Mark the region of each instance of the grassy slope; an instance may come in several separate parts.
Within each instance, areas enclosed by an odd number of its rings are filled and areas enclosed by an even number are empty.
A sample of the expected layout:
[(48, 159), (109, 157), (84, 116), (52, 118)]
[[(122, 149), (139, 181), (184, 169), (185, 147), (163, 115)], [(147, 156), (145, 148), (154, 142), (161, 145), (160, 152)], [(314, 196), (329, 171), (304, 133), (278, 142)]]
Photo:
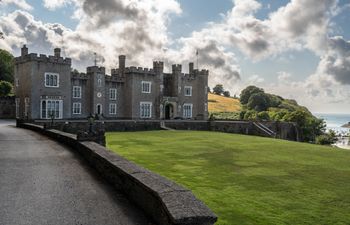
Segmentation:
[(241, 106), (239, 100), (228, 97), (221, 96), (210, 93), (208, 93), (208, 108), (210, 113), (221, 112), (237, 112), (241, 110)]
[(335, 150), (328, 147), (257, 137), (210, 132), (174, 131), (153, 131), (149, 132), (139, 132), (107, 133), (108, 147), (129, 159), (151, 170), (169, 178), (191, 189), (197, 197), (204, 201), (219, 217), (218, 225), (253, 224), (348, 224), (350, 220), (350, 152), (346, 150)]

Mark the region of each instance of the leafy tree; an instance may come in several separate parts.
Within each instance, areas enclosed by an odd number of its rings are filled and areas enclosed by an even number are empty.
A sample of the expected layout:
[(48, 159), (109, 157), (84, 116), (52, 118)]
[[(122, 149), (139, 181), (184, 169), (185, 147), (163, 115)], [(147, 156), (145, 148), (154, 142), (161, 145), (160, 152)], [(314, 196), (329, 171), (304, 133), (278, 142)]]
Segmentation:
[(270, 119), (269, 113), (266, 111), (261, 111), (263, 112), (259, 112), (257, 115), (257, 119), (263, 121), (269, 121)]
[(207, 90), (208, 91), (206, 92), (211, 93), (211, 89), (208, 85)]
[(336, 134), (334, 130), (331, 130), (327, 133), (323, 134), (316, 137), (316, 144), (325, 145), (329, 145), (334, 144), (337, 140)]
[(14, 59), (13, 55), (6, 51), (7, 50), (0, 49), (0, 80), (4, 80), (13, 83), (14, 69), (14, 65), (13, 61)]
[(217, 84), (213, 89), (213, 93), (218, 94), (216, 95), (220, 95), (223, 94), (224, 90), (223, 85), (221, 84)]
[(11, 93), (12, 89), (12, 87), (13, 87), (11, 83), (6, 81), (0, 81), (0, 96), (7, 96)]
[(230, 92), (228, 91), (224, 91), (223, 94), (225, 97), (230, 97)]
[(246, 111), (246, 113), (244, 115), (244, 120), (255, 120), (257, 117), (257, 112), (253, 110), (248, 110), (250, 111)]
[(249, 99), (253, 94), (260, 93), (264, 93), (264, 90), (255, 86), (249, 86), (243, 90), (242, 91), (240, 95), (240, 101), (242, 105), (244, 105), (248, 103)]
[(259, 92), (251, 95), (248, 101), (247, 108), (251, 110), (255, 110), (259, 112), (264, 111), (266, 111), (269, 106), (268, 103), (268, 96), (263, 92)]
[(269, 107), (280, 107), (278, 106), (282, 103), (283, 99), (282, 97), (276, 95), (270, 94), (266, 94), (268, 98), (268, 103)]

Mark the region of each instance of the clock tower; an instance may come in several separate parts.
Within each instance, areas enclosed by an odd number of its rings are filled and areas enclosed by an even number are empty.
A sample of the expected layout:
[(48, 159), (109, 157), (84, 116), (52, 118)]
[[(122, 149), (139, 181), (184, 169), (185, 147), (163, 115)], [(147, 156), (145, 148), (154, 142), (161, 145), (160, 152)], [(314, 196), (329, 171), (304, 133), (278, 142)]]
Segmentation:
[(90, 91), (91, 89), (90, 110), (91, 114), (96, 115), (106, 115), (106, 109), (104, 108), (105, 104), (106, 95), (105, 86), (105, 68), (103, 67), (92, 66), (87, 68), (87, 73), (90, 77), (90, 84), (91, 86)]

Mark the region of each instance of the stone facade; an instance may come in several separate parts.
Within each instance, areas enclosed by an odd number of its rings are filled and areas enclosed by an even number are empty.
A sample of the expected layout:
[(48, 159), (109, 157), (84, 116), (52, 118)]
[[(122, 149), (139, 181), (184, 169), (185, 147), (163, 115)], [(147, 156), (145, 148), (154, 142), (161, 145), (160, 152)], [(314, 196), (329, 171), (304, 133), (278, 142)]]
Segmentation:
[(182, 65), (172, 65), (172, 73), (164, 73), (164, 63), (158, 61), (153, 63), (153, 68), (126, 67), (126, 59), (124, 55), (119, 56), (119, 68), (111, 70), (111, 75), (106, 74), (105, 68), (94, 66), (88, 67), (86, 73), (71, 72), (71, 59), (61, 57), (60, 49), (56, 48), (53, 56), (39, 55), (32, 53), (28, 54), (28, 48), (23, 45), (21, 56), (15, 58), (15, 85), (17, 118), (32, 119), (82, 119), (92, 115), (98, 116), (105, 119), (179, 119), (177, 118), (204, 120), (208, 118), (207, 90), (209, 70), (194, 70), (193, 63), (189, 63), (189, 74), (182, 73)]

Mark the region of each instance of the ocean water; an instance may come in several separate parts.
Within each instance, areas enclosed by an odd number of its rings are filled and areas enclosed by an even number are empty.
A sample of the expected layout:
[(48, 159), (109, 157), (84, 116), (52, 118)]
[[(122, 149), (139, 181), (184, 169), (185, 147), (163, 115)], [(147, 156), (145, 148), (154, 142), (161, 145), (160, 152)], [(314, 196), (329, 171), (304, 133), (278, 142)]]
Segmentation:
[(350, 114), (325, 114), (317, 113), (319, 114), (314, 114), (316, 117), (324, 119), (326, 122), (328, 131), (330, 129), (334, 130), (339, 134), (345, 135), (349, 133), (350, 129), (341, 127), (341, 126), (350, 122)]
[(314, 114), (316, 117), (321, 118), (325, 120), (327, 124), (327, 130), (331, 129), (335, 131), (341, 137), (337, 139), (339, 140), (334, 145), (340, 148), (345, 149), (349, 149), (350, 151), (350, 142), (349, 137), (345, 137), (350, 134), (350, 129), (341, 127), (341, 126), (350, 122), (350, 114)]

